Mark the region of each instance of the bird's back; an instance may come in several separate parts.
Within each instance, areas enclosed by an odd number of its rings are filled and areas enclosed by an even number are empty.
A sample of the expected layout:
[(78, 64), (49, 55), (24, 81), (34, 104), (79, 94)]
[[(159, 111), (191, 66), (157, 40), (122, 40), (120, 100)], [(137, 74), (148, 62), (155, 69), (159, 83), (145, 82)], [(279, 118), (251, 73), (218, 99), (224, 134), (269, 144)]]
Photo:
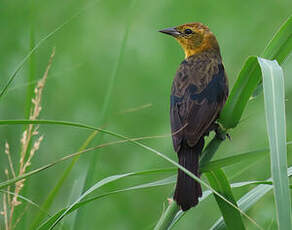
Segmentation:
[(182, 62), (178, 69), (172, 85), (171, 96), (171, 104), (170, 109), (171, 125), (173, 136), (173, 141), (175, 150), (178, 151), (183, 140), (184, 140), (191, 146), (195, 145), (208, 129), (211, 124), (215, 121), (225, 102), (228, 94), (228, 84), (226, 76), (219, 52), (209, 51), (205, 51), (189, 57)]

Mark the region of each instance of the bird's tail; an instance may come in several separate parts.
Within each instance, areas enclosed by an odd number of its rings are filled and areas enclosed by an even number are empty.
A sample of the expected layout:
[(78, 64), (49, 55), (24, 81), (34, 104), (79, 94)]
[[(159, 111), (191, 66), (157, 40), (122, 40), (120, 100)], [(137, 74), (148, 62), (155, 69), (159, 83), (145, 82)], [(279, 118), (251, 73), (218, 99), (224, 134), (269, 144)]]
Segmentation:
[[(174, 195), (174, 199), (184, 212), (185, 211), (198, 204), (198, 199), (202, 196), (202, 192), (201, 185), (189, 176), (182, 171), (183, 170), (178, 169), (177, 183)], [(179, 164), (187, 169), (199, 178), (199, 157), (201, 153), (204, 146), (204, 140), (202, 137), (196, 146), (190, 147), (186, 144), (182, 144), (180, 151), (178, 152)]]

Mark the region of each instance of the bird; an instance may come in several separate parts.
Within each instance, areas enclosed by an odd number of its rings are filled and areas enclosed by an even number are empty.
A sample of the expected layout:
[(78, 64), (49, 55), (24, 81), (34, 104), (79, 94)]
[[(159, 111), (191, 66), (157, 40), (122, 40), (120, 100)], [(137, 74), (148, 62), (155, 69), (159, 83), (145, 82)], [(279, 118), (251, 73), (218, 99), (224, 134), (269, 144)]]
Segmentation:
[[(185, 57), (179, 66), (174, 77), (171, 89), (170, 104), (170, 122), (173, 146), (178, 158), (179, 164), (200, 178), (199, 167), (199, 158), (205, 143), (204, 137), (208, 135), (213, 130), (217, 132), (219, 125), (216, 121), (228, 97), (228, 79), (222, 61), (219, 45), (215, 36), (206, 25), (199, 22), (194, 22), (181, 25), (160, 30), (159, 32), (173, 36), (184, 50)], [(202, 194), (202, 189), (200, 184), (181, 170), (178, 169), (177, 181), (173, 199), (182, 210), (186, 211), (197, 205)]]

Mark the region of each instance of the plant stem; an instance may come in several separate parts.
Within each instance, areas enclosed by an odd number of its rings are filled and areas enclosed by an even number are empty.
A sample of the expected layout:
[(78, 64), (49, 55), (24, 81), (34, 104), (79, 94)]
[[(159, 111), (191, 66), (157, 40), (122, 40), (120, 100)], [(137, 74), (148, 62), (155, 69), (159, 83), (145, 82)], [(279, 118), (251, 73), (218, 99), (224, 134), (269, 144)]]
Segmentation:
[(163, 213), (154, 229), (155, 230), (164, 230), (168, 229), (168, 228), (172, 222), (172, 221), (180, 209), (180, 208), (176, 203), (176, 202), (172, 200), (169, 205), (165, 212)]
[(200, 158), (200, 169), (204, 167), (207, 163), (209, 163), (212, 158), (218, 149), (221, 144), (225, 139), (226, 135), (226, 132), (221, 130), (219, 130), (219, 134), (218, 132), (215, 137), (210, 141), (204, 150)]

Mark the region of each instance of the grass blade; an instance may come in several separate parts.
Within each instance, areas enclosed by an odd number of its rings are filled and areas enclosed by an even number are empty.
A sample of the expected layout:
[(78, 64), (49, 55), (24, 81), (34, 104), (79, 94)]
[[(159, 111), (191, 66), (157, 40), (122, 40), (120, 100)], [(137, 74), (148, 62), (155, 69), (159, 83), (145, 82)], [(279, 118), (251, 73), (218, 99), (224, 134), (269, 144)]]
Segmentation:
[[(227, 129), (236, 127), (239, 122), (243, 112), (249, 99), (255, 90), (258, 95), (261, 90), (261, 86), (257, 86), (261, 81), (261, 74), (260, 69), (257, 62), (256, 57), (249, 57), (241, 70), (233, 88), (222, 111), (219, 119), (223, 126)], [(288, 20), (284, 23), (269, 43), (265, 49), (262, 56), (268, 59), (276, 59), (280, 64), (291, 54), (292, 50), (292, 16), (290, 16)]]
[[(99, 148), (101, 148), (112, 145), (117, 144), (129, 142), (131, 140), (140, 140), (148, 138), (144, 138), (136, 138), (113, 142), (103, 144), (93, 147), (82, 150), (66, 156), (56, 161), (26, 173), (21, 176), (19, 176), (14, 178), (0, 183), (0, 189), (1, 189), (13, 184), (18, 181), (29, 177), (45, 170), (52, 167), (61, 162), (72, 158), (87, 152), (95, 150)], [(254, 154), (261, 151), (262, 150), (258, 150), (256, 151), (248, 152), (233, 156), (234, 157), (229, 157), (218, 160), (213, 161), (208, 164), (201, 169), (201, 172), (205, 172), (213, 169), (217, 169), (217, 168), (229, 166), (233, 164), (238, 163), (238, 160), (247, 158), (243, 156), (247, 156), (251, 154)], [(173, 172), (177, 170), (177, 168), (173, 167), (171, 168), (165, 168), (164, 170), (171, 172)], [(286, 144), (292, 144), (292, 142), (290, 142)]]
[[(18, 181), (29, 177), (45, 170), (52, 167), (61, 162), (72, 158), (87, 152), (108, 146), (112, 145), (117, 144), (128, 142), (131, 140), (129, 138), (129, 140), (119, 141), (102, 144), (97, 146), (85, 149), (66, 156), (54, 162), (48, 164), (37, 169), (31, 171), (21, 176), (16, 177), (14, 178), (0, 183), (0, 189), (1, 189), (8, 186), (13, 184)], [(202, 168), (201, 170), (202, 172), (214, 169), (221, 167), (230, 166), (231, 164), (238, 163), (236, 159), (239, 159), (235, 156), (234, 155), (235, 158), (230, 157), (229, 156), (227, 160), (223, 159), (211, 162), (206, 167), (207, 169)], [(170, 171), (168, 172), (173, 172), (177, 170), (175, 167), (164, 169)], [(248, 152), (240, 155), (239, 155), (241, 159), (242, 156), (250, 154), (250, 152)], [(141, 140), (141, 138), (137, 138), (137, 139)], [(213, 164), (214, 162), (214, 166), (212, 166)], [(134, 140), (136, 139), (134, 138), (135, 139), (131, 139)], [(228, 159), (231, 158), (233, 159)]]
[[(231, 184), (231, 188), (237, 188), (246, 186), (251, 185), (258, 185), (258, 186), (244, 195), (238, 202), (238, 206), (245, 212), (261, 198), (268, 192), (273, 188), (271, 178), (268, 179), (264, 181), (251, 181), (239, 182)], [(215, 229), (217, 230), (222, 229), (220, 230), (226, 229), (225, 223), (222, 217), (216, 221), (216, 223), (209, 229)], [(184, 212), (179, 212), (174, 219), (172, 223), (168, 229), (169, 230), (178, 222), (184, 214)], [(209, 190), (205, 190), (202, 197), (200, 200), (200, 202), (206, 198), (213, 193)], [(288, 176), (292, 176), (292, 168), (291, 166), (288, 170)], [(290, 189), (292, 189), (292, 186), (290, 186)]]
[[(145, 188), (149, 188), (161, 186), (165, 185), (174, 184), (176, 181), (176, 175), (174, 175), (160, 180), (148, 183), (125, 188), (113, 191), (98, 195), (89, 199), (76, 203), (65, 215), (68, 215), (79, 208), (83, 207), (83, 206), (88, 204), (99, 199), (120, 193), (128, 191), (137, 190)], [(50, 225), (52, 225), (66, 210), (66, 208), (64, 208), (51, 217), (47, 220), (40, 226), (39, 225), (39, 230), (41, 230), (48, 229)], [(254, 184), (263, 184), (261, 183), (267, 184), (271, 187), (272, 183), (269, 180), (265, 181), (251, 181), (235, 183), (230, 186), (235, 187), (241, 187)], [(168, 172), (168, 169), (159, 169), (154, 171), (152, 170), (134, 173), (132, 176), (143, 175), (152, 173), (167, 172)], [(205, 190), (203, 194), (204, 195), (200, 198), (200, 202), (204, 200), (210, 195), (213, 193), (209, 190)], [(177, 222), (180, 217), (185, 213), (177, 210), (178, 214), (174, 221)], [(171, 225), (167, 228), (169, 229), (176, 223), (171, 223)], [(175, 209), (175, 207), (171, 208)], [(160, 229), (162, 228), (157, 228)]]
[[(35, 2), (33, 1), (31, 1), (31, 5), (30, 10), (31, 20), (30, 25), (31, 23), (30, 34), (30, 50), (32, 50), (35, 46)], [(34, 83), (32, 84), (27, 85), (26, 105), (25, 112), (25, 116), (28, 120), (31, 109), (32, 99), (33, 98), (34, 90), (36, 84)], [(32, 54), (29, 59), (29, 69), (28, 82), (35, 82), (36, 80), (36, 76), (35, 72), (36, 68), (35, 61), (35, 54)]]
[[(18, 181), (25, 179), (29, 177), (45, 170), (54, 166), (59, 163), (64, 161), (75, 157), (87, 152), (108, 146), (116, 144), (125, 143), (130, 141), (131, 139), (129, 139), (127, 140), (126, 140), (111, 142), (99, 145), (79, 151), (61, 158), (58, 160), (48, 164), (36, 169), (26, 173), (20, 176), (15, 177), (6, 181), (0, 183), (0, 189), (1, 189), (13, 184)], [(163, 168), (165, 169), (160, 169), (162, 170), (172, 172), (176, 170), (176, 168)], [(141, 138), (137, 138), (140, 140), (141, 140)], [(138, 140), (136, 139), (132, 139), (133, 140)]]
[[(147, 183), (149, 184), (140, 185), (129, 188), (124, 189), (115, 191), (105, 194), (100, 195), (96, 197), (81, 202), (76, 205), (72, 211), (81, 206), (94, 200), (113, 194), (119, 193), (119, 192), (149, 187), (168, 184), (173, 183), (175, 183), (177, 177), (173, 176), (168, 178), (167, 178), (157, 182)], [(90, 150), (95, 149), (98, 147), (105, 147), (107, 144), (104, 144), (98, 146), (75, 153), (65, 157), (57, 161), (30, 172), (26, 174), (21, 177), (10, 180), (0, 184), (0, 188), (2, 188), (14, 183), (19, 180), (26, 178), (32, 175), (42, 171), (53, 166), (58, 163), (62, 161), (76, 156), (76, 154), (80, 154)], [(262, 182), (264, 181), (252, 181), (250, 182), (243, 182), (232, 184), (232, 187), (239, 187), (248, 185), (252, 184), (271, 183), (270, 181)], [(164, 168), (166, 169), (151, 170), (151, 174), (156, 172), (160, 173), (169, 172), (173, 172), (177, 170), (176, 168)], [(211, 194), (211, 190), (208, 190), (203, 193), (203, 197), (199, 200), (201, 201), (203, 200)], [(174, 220), (173, 224), (172, 225), (177, 222), (184, 213), (180, 211)], [(57, 213), (59, 214), (54, 215), (55, 218), (60, 216), (64, 211), (64, 209)], [(115, 143), (116, 144), (122, 142), (115, 142)], [(108, 144), (109, 145), (114, 143), (109, 143)], [(217, 163), (216, 166), (218, 165)]]
[[(112, 96), (114, 84), (118, 74), (126, 48), (127, 41), (128, 39), (131, 22), (133, 21), (133, 15), (134, 9), (136, 2), (136, 0), (132, 0), (130, 3), (129, 12), (127, 15), (127, 17), (125, 29), (122, 39), (120, 48), (118, 54), (110, 79), (109, 83), (108, 88), (105, 95), (103, 106), (101, 113), (100, 121), (99, 121), (101, 125), (105, 124), (107, 120), (108, 116), (110, 103), (112, 99)], [(99, 155), (93, 154), (95, 155), (91, 155), (90, 161), (88, 163), (88, 167), (86, 167), (86, 177), (85, 182), (83, 186), (83, 191), (89, 187), (92, 184), (93, 180), (96, 170), (96, 162), (98, 161), (97, 156)], [(85, 222), (86, 218), (85, 213), (80, 212), (78, 211), (77, 217), (78, 221), (74, 228), (75, 229), (79, 229)], [(104, 135), (100, 135), (99, 138), (98, 142), (102, 142), (102, 136)]]
[(261, 149), (238, 154), (227, 157), (220, 159), (208, 162), (209, 163), (201, 164), (200, 167), (200, 172), (207, 172), (211, 170), (218, 169), (236, 164), (242, 163), (242, 162), (250, 160), (257, 160), (263, 157), (267, 154), (268, 148), (264, 149)]
[[(72, 210), (73, 206), (77, 204), (79, 202), (84, 198), (99, 188), (105, 185), (114, 181), (119, 180), (126, 177), (131, 176), (134, 174), (132, 173), (127, 173), (125, 174), (117, 175), (108, 177), (102, 180), (95, 184), (86, 191), (72, 204), (66, 209), (64, 213), (62, 213), (51, 225), (50, 224), (48, 229), (51, 230), (57, 225), (70, 210)], [(46, 229), (48, 228), (43, 228)]]
[[(72, 21), (76, 18), (82, 14), (88, 9), (93, 6), (92, 5), (92, 2), (91, 2), (72, 16), (67, 20), (45, 36), (36, 43), (36, 44), (27, 54), (20, 62), (14, 71), (10, 76), (8, 80), (4, 86), (0, 93), (0, 99), (5, 95), (11, 84), (14, 80), (18, 73), (21, 69), (34, 53), (41, 45), (55, 34)], [(97, 3), (99, 1), (94, 1), (93, 3)]]
[[(59, 179), (54, 188), (52, 189), (42, 205), (42, 209), (48, 211), (50, 208), (54, 200), (61, 188), (64, 183), (69, 175), (75, 164), (78, 160), (81, 155), (82, 154), (79, 155), (74, 157), (71, 162), (65, 170), (61, 177)], [(32, 230), (36, 229), (36, 228), (41, 222), (45, 216), (43, 213), (39, 212), (32, 222), (29, 229)], [(94, 137), (96, 136), (97, 132), (98, 131), (93, 131), (86, 140), (83, 144), (79, 149), (78, 152), (86, 150), (87, 147)]]
[[(149, 183), (134, 186), (122, 189), (116, 190), (110, 192), (95, 196), (95, 197), (82, 201), (73, 206), (71, 210), (65, 215), (67, 215), (81, 207), (99, 199), (120, 193), (128, 191), (137, 190), (144, 188), (149, 188), (161, 186), (175, 183), (176, 181), (176, 176), (170, 176), (170, 177)], [(66, 207), (58, 212), (49, 219), (44, 222), (39, 228), (41, 229), (44, 228), (48, 228), (48, 226), (52, 224), (59, 217), (66, 211)]]
[[(272, 60), (276, 59), (280, 66), (291, 53), (292, 47), (292, 16), (290, 16), (287, 20), (282, 26), (269, 43), (262, 54), (261, 53), (261, 57)], [(253, 94), (254, 98), (262, 92), (262, 81), (260, 81), (260, 83)]]
[[(238, 206), (244, 211), (246, 211), (252, 206), (266, 194), (272, 189), (272, 186), (263, 184), (261, 184), (244, 195), (238, 202)], [(221, 216), (216, 222), (210, 229), (211, 230), (221, 230), (226, 229), (226, 227), (223, 219)]]
[(271, 166), (271, 170), (274, 186), (274, 193), (276, 205), (278, 228), (280, 229), (291, 229), (291, 215), (290, 198), (289, 183), (287, 173), (287, 159), (286, 136), (285, 104), (284, 99), (284, 78), (282, 68), (278, 65), (277, 61), (271, 61), (261, 58), (257, 58), (261, 67), (263, 79), (263, 84), (265, 107), (266, 121), (269, 140)]
[(238, 78), (233, 87), (229, 97), (228, 98), (226, 104), (221, 112), (219, 120), (222, 125), (227, 129), (236, 127), (240, 120), (243, 112), (251, 95), (252, 95), (260, 80), (260, 69), (257, 62), (257, 57), (253, 56), (247, 59), (244, 65), (239, 74)]
[[(266, 184), (262, 184), (257, 186), (256, 187), (247, 193), (241, 198), (240, 198), (238, 202), (238, 206), (245, 212), (251, 207), (266, 194), (274, 187)], [(216, 221), (216, 223), (209, 229), (216, 230), (221, 230), (225, 229), (225, 224), (222, 217)], [(289, 169), (288, 167), (287, 173), (289, 177), (292, 176), (292, 167), (290, 167)], [(241, 184), (236, 183), (235, 186), (233, 184), (232, 188), (233, 187), (241, 186)], [(265, 181), (268, 182), (272, 180), (272, 177)]]
[[(53, 229), (56, 225), (63, 217), (82, 206), (82, 204), (80, 207), (80, 201), (90, 194), (106, 184), (119, 180), (123, 178), (129, 177), (137, 175), (145, 175), (163, 172), (166, 172), (163, 170), (157, 169), (159, 170), (152, 170), (136, 172), (128, 173), (117, 175), (111, 176), (103, 179), (92, 186), (85, 192), (74, 202), (67, 208), (60, 211), (56, 214), (50, 218), (38, 228), (38, 230)], [(136, 185), (129, 190), (137, 189)], [(91, 199), (85, 203), (83, 203), (83, 205), (93, 200)], [(144, 186), (140, 186), (137, 188), (141, 188)], [(162, 183), (165, 183), (164, 180)], [(159, 182), (161, 185), (161, 181)], [(104, 194), (103, 197), (105, 196)], [(97, 199), (99, 198), (94, 198)]]
[[(209, 182), (213, 189), (214, 189), (231, 202), (235, 205), (237, 206), (236, 201), (232, 193), (230, 185), (222, 169), (215, 169), (217, 170), (212, 170), (208, 172), (205, 174), (207, 177)], [(219, 207), (226, 225), (229, 229), (236, 229), (240, 230), (240, 229), (244, 230), (245, 229), (242, 218), (241, 217), (240, 212), (229, 205), (223, 200), (215, 194), (214, 196)]]
[(270, 59), (276, 59), (279, 64), (282, 64), (289, 55), (291, 53), (292, 47), (292, 16), (290, 16), (283, 24), (280, 28), (276, 33), (272, 39), (268, 44), (264, 51), (261, 55), (263, 58)]
[[(26, 123), (41, 124), (54, 124), (71, 126), (76, 127), (83, 128), (100, 131), (102, 133), (103, 133), (128, 141), (133, 144), (151, 152), (175, 166), (183, 171), (188, 175), (206, 187), (210, 189), (218, 196), (234, 208), (238, 210), (256, 226), (260, 229), (262, 229), (256, 224), (257, 223), (239, 209), (232, 203), (225, 198), (220, 194), (214, 190), (206, 183), (197, 177), (188, 170), (183, 167), (176, 162), (166, 156), (158, 151), (139, 142), (119, 134), (106, 130), (85, 125), (80, 123), (76, 123), (63, 121), (38, 120), (7, 120), (5, 121), (0, 121), (0, 125), (8, 124), (13, 125)], [(4, 183), (0, 183), (0, 188), (7, 185), (8, 182), (2, 182)], [(19, 178), (15, 178), (12, 180), (16, 180)]]
[[(109, 83), (108, 90), (107, 88), (104, 104), (102, 110), (100, 122), (102, 124), (106, 123), (105, 122), (105, 118), (107, 117), (108, 109), (111, 98), (114, 82), (116, 78), (124, 51), (127, 39), (130, 24), (129, 19), (126, 28), (125, 34), (122, 41), (121, 47), (118, 58), (114, 67)], [(73, 159), (69, 166), (66, 169), (54, 188), (52, 190), (46, 199), (43, 206), (44, 209), (47, 210), (49, 209), (55, 196), (57, 195), (60, 189), (76, 163), (78, 161), (79, 157), (78, 155), (77, 157)], [(79, 151), (84, 150), (90, 143), (93, 140), (97, 133), (98, 132), (94, 131), (89, 135), (87, 139), (80, 148)], [(32, 224), (30, 228), (31, 230), (34, 229), (40, 223), (44, 216), (40, 213), (35, 219)], [(91, 166), (88, 167), (88, 172), (90, 172), (90, 170), (94, 168), (94, 165), (96, 161), (95, 156), (94, 155), (91, 161)]]
[[(50, 215), (45, 211), (35, 202), (23, 196), (18, 194), (18, 197), (19, 199), (24, 201), (36, 208), (41, 212), (45, 214), (43, 215), (50, 217)], [(0, 193), (5, 193), (13, 195), (16, 193), (5, 190), (0, 190)]]
[[(26, 124), (30, 124), (30, 123), (34, 124), (61, 125), (87, 129), (92, 130), (96, 130), (109, 135), (117, 137), (126, 141), (128, 141), (142, 148), (150, 151), (154, 153), (160, 157), (166, 160), (177, 167), (184, 171), (187, 175), (191, 176), (193, 179), (197, 180), (202, 184), (207, 187), (210, 188), (210, 186), (204, 182), (195, 177), (194, 175), (187, 170), (182, 167), (178, 164), (161, 153), (155, 150), (136, 141), (129, 139), (129, 138), (113, 132), (106, 130), (90, 126), (80, 123), (69, 122), (65, 121), (41, 120), (2, 120), (1, 122), (0, 120), (0, 125), (9, 125)], [(21, 179), (23, 179), (23, 177), (21, 178), (15, 178), (12, 180), (0, 183), (0, 188), (4, 187), (17, 181)], [(45, 169), (52, 166), (53, 165), (46, 165), (46, 166), (28, 173), (23, 176), (27, 177)], [(228, 201), (221, 195), (215, 191), (213, 192), (216, 194), (228, 203), (235, 208), (237, 207), (232, 204), (232, 203)], [(252, 221), (250, 222), (252, 222), (256, 225), (257, 224)], [(80, 153), (75, 153), (78, 154), (82, 154)], [(241, 209), (240, 212), (242, 213)], [(61, 159), (64, 160), (66, 159)]]
[[(110, 131), (80, 123), (66, 121), (48, 120), (0, 120), (0, 125), (19, 125), (28, 124), (51, 125), (56, 125), (73, 127), (77, 128), (81, 128), (98, 131), (106, 134), (120, 138), (126, 140), (123, 142), (129, 142), (135, 140), (149, 139), (148, 137), (142, 138), (133, 138), (131, 139)], [(202, 162), (200, 171), (205, 172), (216, 168), (220, 168), (232, 165), (236, 163), (242, 162), (243, 160), (250, 159), (257, 159), (262, 156), (264, 152), (268, 151), (268, 147), (264, 149), (254, 150), (217, 160), (206, 163)], [(83, 152), (87, 152), (100, 147), (107, 146), (108, 144), (103, 144), (92, 148), (86, 149), (79, 152), (73, 154), (82, 154)], [(292, 141), (288, 142), (287, 141), (287, 145), (292, 145)], [(71, 157), (67, 156), (66, 159)], [(115, 143), (110, 143), (111, 145)], [(205, 153), (202, 154), (205, 155)], [(175, 170), (175, 168), (172, 169)], [(3, 182), (0, 185), (1, 186)], [(43, 166), (46, 167), (48, 166)]]

